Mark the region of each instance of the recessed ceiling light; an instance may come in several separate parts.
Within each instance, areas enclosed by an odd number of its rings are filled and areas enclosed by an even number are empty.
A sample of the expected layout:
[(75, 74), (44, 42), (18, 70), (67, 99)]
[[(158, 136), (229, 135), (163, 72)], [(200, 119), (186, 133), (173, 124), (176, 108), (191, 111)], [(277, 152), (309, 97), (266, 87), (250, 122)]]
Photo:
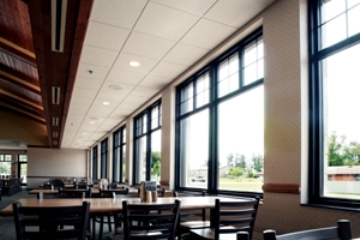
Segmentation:
[(99, 120), (99, 118), (95, 117), (89, 117), (90, 120), (95, 120), (93, 121)]
[(85, 132), (81, 134), (85, 135), (88, 133)]
[(108, 89), (109, 88), (113, 90), (122, 90), (123, 88), (119, 85), (109, 85)]
[(140, 66), (140, 63), (136, 61), (133, 61), (129, 62), (129, 65), (133, 67), (137, 67)]
[(94, 124), (96, 122), (94, 121), (90, 121), (90, 124)]
[(107, 105), (106, 106), (110, 104), (110, 103), (105, 101), (104, 103), (103, 101), (103, 105)]

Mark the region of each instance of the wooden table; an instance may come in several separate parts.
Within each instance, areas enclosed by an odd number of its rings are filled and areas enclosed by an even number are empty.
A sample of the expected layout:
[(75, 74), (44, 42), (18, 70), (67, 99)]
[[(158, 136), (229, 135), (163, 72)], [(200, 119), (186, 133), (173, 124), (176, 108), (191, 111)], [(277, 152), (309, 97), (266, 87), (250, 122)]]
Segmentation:
[[(42, 194), (51, 195), (55, 195), (59, 193), (58, 189), (53, 190), (49, 189), (33, 189), (28, 192), (30, 194), (35, 194), (35, 195), (40, 192), (44, 193)], [(91, 193), (94, 194), (99, 194), (99, 189), (97, 188), (91, 188)], [(136, 193), (139, 191), (136, 189), (131, 189), (130, 188), (129, 193)]]
[[(173, 198), (175, 197), (158, 198), (156, 202), (141, 202), (139, 198), (124, 199), (120, 198), (111, 199), (105, 198), (97, 198), (75, 199), (67, 199), (63, 198), (57, 199), (44, 199), (40, 200), (36, 199), (19, 199), (18, 201), (24, 206), (41, 207), (68, 206), (81, 205), (84, 200), (90, 202), (90, 213), (110, 213), (120, 211), (122, 211), (122, 201), (125, 200), (132, 204), (151, 205), (166, 203), (173, 203), (178, 198), (181, 202), (180, 208), (183, 209), (213, 209), (215, 206), (215, 199), (221, 199), (221, 201), (232, 201), (236, 200), (241, 201), (248, 201), (244, 198), (245, 199), (237, 198), (239, 199), (221, 197), (211, 196), (205, 196), (203, 197), (183, 197)], [(13, 216), (13, 210), (11, 204), (6, 207), (0, 211), (0, 216)]]

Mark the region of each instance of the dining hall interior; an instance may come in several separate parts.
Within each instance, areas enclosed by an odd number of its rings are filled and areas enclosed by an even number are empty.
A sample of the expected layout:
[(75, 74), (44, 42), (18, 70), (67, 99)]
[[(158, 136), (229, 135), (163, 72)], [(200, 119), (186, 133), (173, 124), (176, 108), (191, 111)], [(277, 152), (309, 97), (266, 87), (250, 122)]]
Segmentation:
[[(134, 190), (144, 181), (154, 181), (165, 191), (205, 193), (210, 196), (242, 198), (260, 198), (252, 239), (263, 239), (263, 230), (275, 229), (278, 234), (334, 226), (340, 218), (350, 220), (353, 239), (360, 236), (360, 132), (358, 128), (357, 98), (359, 74), (358, 67), (360, 52), (360, 0), (258, 0), (254, 1), (206, 0), (1, 0), (0, 8), (0, 180), (19, 179), (23, 191), (38, 189), (50, 180), (83, 181), (91, 184), (116, 183)], [(2, 201), (19, 194), (2, 187)]]

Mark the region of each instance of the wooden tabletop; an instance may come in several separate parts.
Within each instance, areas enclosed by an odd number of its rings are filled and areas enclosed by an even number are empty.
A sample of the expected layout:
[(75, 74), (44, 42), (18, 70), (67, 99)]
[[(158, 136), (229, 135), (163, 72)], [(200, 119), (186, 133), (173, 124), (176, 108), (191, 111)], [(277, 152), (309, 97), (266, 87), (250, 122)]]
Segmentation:
[[(35, 195), (40, 192), (42, 192), (44, 194), (51, 195), (55, 195), (59, 193), (58, 189), (50, 190), (52, 189), (33, 189), (28, 192), (30, 194), (35, 194)], [(91, 193), (94, 194), (99, 194), (99, 189), (97, 188), (91, 188)], [(136, 193), (139, 191), (136, 189), (131, 189), (130, 188), (129, 193)], [(115, 190), (114, 188), (113, 190)]]
[[(37, 207), (43, 207), (66, 206), (70, 206), (81, 205), (84, 200), (90, 202), (90, 213), (106, 213), (120, 211), (122, 210), (122, 201), (125, 200), (132, 204), (151, 205), (166, 203), (173, 203), (177, 199), (181, 200), (180, 209), (201, 209), (203, 208), (210, 209), (215, 207), (215, 199), (221, 199), (221, 201), (232, 201), (236, 200), (241, 201), (247, 201), (247, 199), (240, 199), (228, 198), (212, 196), (205, 196), (203, 197), (183, 197), (173, 198), (175, 197), (158, 198), (156, 202), (141, 202), (139, 198), (124, 199), (120, 198), (111, 199), (107, 198), (99, 198), (77, 199), (64, 199), (66, 198), (58, 199), (21, 199), (17, 200), (24, 206)], [(0, 216), (12, 216), (13, 212), (12, 206), (11, 204), (6, 207), (0, 211)]]

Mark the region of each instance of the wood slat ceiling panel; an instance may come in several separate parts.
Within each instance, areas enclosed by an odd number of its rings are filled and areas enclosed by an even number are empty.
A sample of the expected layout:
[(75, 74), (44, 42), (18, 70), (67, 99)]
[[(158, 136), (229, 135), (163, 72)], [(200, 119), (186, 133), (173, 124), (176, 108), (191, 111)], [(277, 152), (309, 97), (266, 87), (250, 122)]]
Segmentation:
[(32, 92), (26, 89), (20, 87), (7, 81), (4, 81), (4, 80), (0, 78), (0, 90), (1, 90), (10, 94), (8, 95), (15, 95), (16, 97), (24, 99), (26, 101), (28, 101), (38, 105), (42, 106), (42, 100), (40, 95)]
[(20, 0), (0, 0), (0, 30), (2, 37), (6, 36), (6, 39), (13, 43), (22, 47), (34, 53), (34, 46), (32, 37), (30, 20), (28, 10), (27, 4)]
[(1, 51), (1, 48), (0, 51), (0, 64), (2, 64), (16, 71), (16, 72), (20, 72), (28, 77), (33, 80), (33, 84), (39, 85), (38, 75), (37, 68), (26, 63), (22, 61), (21, 61), (14, 57), (8, 54)]

